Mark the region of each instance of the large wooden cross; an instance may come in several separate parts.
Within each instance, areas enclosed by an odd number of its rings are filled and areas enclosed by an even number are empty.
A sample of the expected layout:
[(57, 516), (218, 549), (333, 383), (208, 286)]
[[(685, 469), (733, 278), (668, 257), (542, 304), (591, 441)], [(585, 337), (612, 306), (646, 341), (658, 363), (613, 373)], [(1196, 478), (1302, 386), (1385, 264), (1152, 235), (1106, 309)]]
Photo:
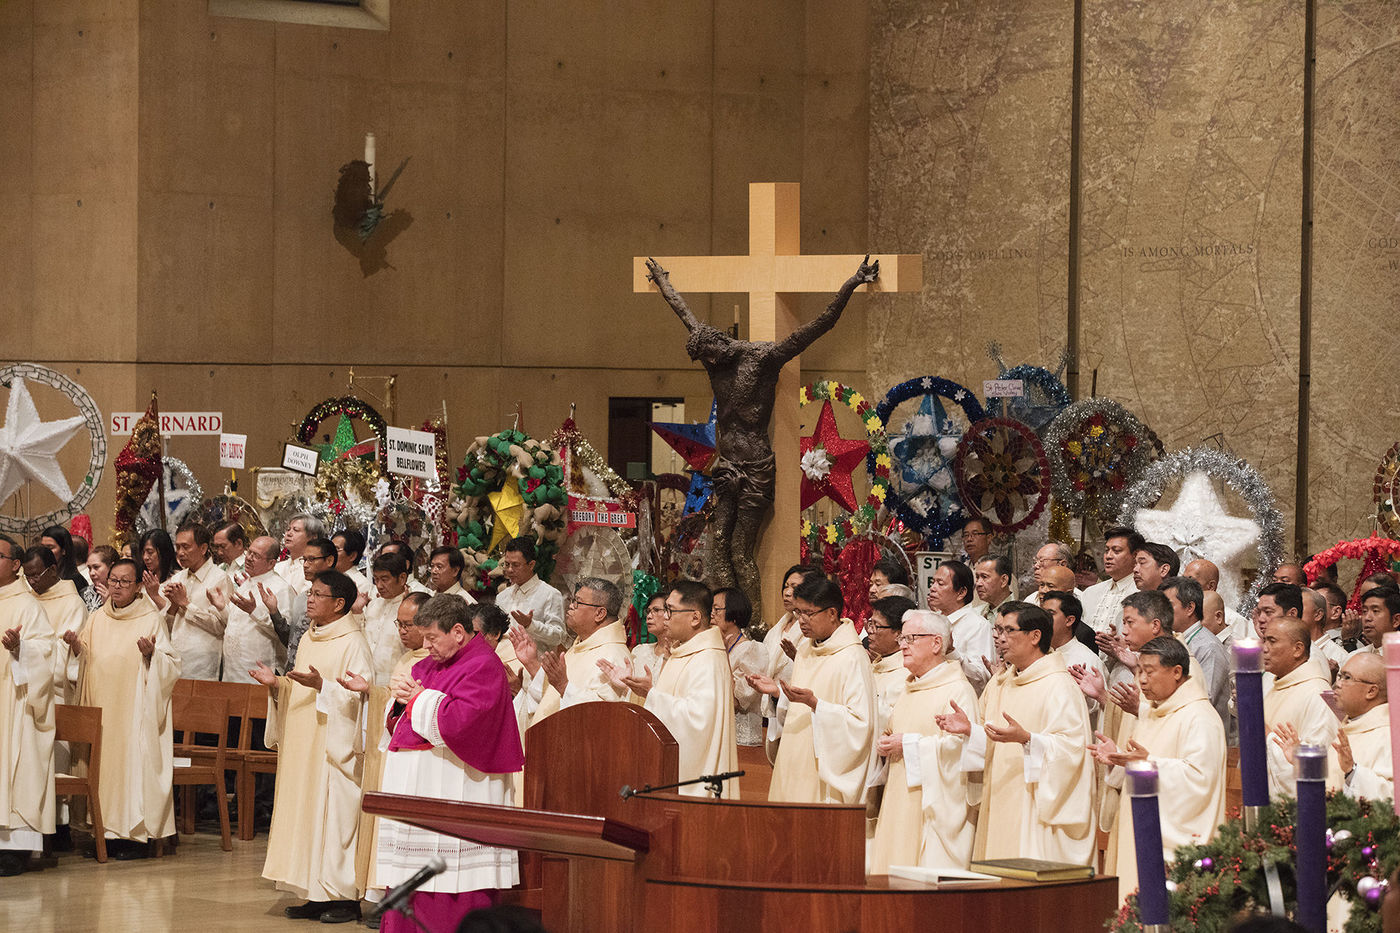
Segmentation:
[[(744, 256), (655, 257), (670, 274), (670, 281), (681, 294), (708, 293), (748, 293), (750, 341), (781, 341), (797, 327), (798, 296), (802, 293), (834, 294), (859, 265), (862, 255), (802, 255), (800, 251), (800, 185), (796, 183), (752, 183), (749, 187), (750, 218), (749, 253)], [(780, 617), (781, 575), (799, 556), (800, 517), (799, 428), (797, 393), (802, 384), (799, 360), (794, 358), (782, 371), (770, 434), (777, 465), (774, 511), (760, 538), (758, 562), (763, 582), (763, 620), (770, 625)], [(910, 292), (922, 288), (922, 255), (871, 255), (881, 263), (879, 280), (865, 287), (872, 292)], [(657, 286), (647, 280), (646, 257), (634, 257), (634, 292), (655, 291)]]

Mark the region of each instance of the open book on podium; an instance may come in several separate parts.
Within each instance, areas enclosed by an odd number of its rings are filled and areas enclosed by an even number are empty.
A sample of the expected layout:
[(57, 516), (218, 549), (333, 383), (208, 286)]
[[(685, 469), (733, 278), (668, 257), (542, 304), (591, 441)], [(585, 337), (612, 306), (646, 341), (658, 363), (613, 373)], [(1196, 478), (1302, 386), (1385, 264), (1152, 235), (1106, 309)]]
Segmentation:
[(628, 703), (587, 703), (559, 711), (526, 732), (525, 808), (470, 804), (379, 793), (365, 794), (364, 811), (484, 844), (521, 850), (523, 887), (507, 893), (514, 901), (540, 909), (542, 924), (555, 933), (589, 933), (593, 931), (699, 933), (733, 929), (800, 929), (814, 933), (920, 927), (931, 916), (961, 916), (963, 933), (1000, 933), (1010, 921), (1036, 928), (1088, 929), (1100, 927), (1116, 907), (1117, 879), (1039, 886), (1004, 879), (970, 880), (956, 887), (886, 876), (867, 877), (864, 870), (865, 814), (862, 806), (718, 800), (657, 791), (622, 797), (623, 786), (664, 785), (695, 775), (677, 775), (677, 743), (653, 713)]

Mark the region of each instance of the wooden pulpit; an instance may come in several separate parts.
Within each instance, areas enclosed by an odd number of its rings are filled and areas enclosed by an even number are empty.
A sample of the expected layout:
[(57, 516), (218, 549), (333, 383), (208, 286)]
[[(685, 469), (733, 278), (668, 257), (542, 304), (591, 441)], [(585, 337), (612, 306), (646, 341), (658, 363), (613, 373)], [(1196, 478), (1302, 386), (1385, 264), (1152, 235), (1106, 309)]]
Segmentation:
[(736, 929), (798, 929), (820, 933), (923, 928), (936, 916), (941, 929), (978, 933), (1014, 929), (1098, 930), (1116, 907), (1117, 881), (1111, 877), (1064, 884), (1031, 884), (1013, 881), (945, 888), (864, 873), (864, 807), (724, 801), (659, 792), (622, 797), (622, 787), (666, 784), (695, 775), (677, 775), (677, 744), (657, 718), (639, 706), (623, 703), (589, 703), (562, 710), (530, 729), (526, 736), (526, 809), (455, 803), (379, 793), (365, 794), (364, 811), (478, 842), (537, 854), (542, 864), (524, 872), (527, 888), (537, 880), (542, 923), (553, 933), (591, 933), (598, 930), (697, 933)]

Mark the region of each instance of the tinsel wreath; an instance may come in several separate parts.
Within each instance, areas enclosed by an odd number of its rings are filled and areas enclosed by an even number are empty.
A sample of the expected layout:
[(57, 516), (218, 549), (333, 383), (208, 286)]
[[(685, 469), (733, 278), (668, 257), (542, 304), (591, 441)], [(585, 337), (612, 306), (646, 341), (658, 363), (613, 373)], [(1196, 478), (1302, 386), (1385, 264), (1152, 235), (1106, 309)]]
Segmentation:
[(583, 470), (587, 468), (604, 486), (608, 495), (621, 500), (633, 501), (638, 497), (633, 487), (614, 470), (577, 427), (571, 416), (548, 439), (546, 446), (557, 451), (569, 450), (569, 490), (581, 495), (597, 497), (598, 492), (589, 490)]
[(1120, 511), (1126, 491), (1143, 473), (1153, 456), (1149, 432), (1140, 420), (1119, 403), (1105, 398), (1090, 398), (1073, 403), (1062, 411), (1045, 429), (1044, 446), (1050, 462), (1053, 495), (1072, 514), (1086, 517), (1117, 515)]
[(116, 482), (116, 495), (113, 543), (119, 550), (132, 539), (135, 529), (135, 521), (151, 490), (161, 475), (163, 454), (159, 424), (159, 409), (156, 393), (152, 392), (151, 400), (146, 411), (133, 427), (131, 437), (115, 460)]
[(370, 427), (379, 439), (379, 464), (387, 469), (387, 427), (384, 418), (371, 406), (355, 396), (345, 396), (325, 399), (312, 408), (299, 424), (297, 430), (297, 437), (303, 444), (312, 444), (322, 421), (338, 414), (360, 420)]
[(162, 527), (172, 532), (187, 518), (197, 518), (203, 510), (204, 498), (202, 486), (188, 465), (179, 458), (167, 456), (163, 458), (162, 469), (165, 474), (165, 521), (163, 526), (153, 524), (152, 519), (159, 521), (159, 507), (156, 501), (156, 489), (149, 492), (143, 507), (136, 516), (135, 531), (139, 536), (154, 527)]
[(448, 510), (458, 534), (458, 543), (479, 590), (491, 589), (497, 562), (492, 555), (492, 542), (501, 538), (493, 526), (504, 519), (498, 508), (491, 528), (486, 521), (493, 509), (488, 497), (497, 496), (498, 503), (509, 500), (521, 518), (516, 533), (535, 537), (537, 552), (536, 574), (546, 581), (553, 569), (555, 557), (566, 533), (565, 509), (568, 496), (563, 485), (563, 468), (557, 453), (517, 429), (511, 429), (489, 437), (478, 437), (467, 451)]
[(377, 461), (367, 458), (349, 457), (322, 464), (315, 478), (315, 495), (333, 517), (333, 527), (347, 527), (366, 528), (375, 522), (377, 510), (375, 488), (383, 474)]
[[(1171, 927), (1174, 933), (1226, 933), (1242, 914), (1263, 914), (1271, 912), (1268, 873), (1276, 870), (1288, 914), (1297, 911), (1295, 822), (1297, 801), (1284, 797), (1261, 809), (1257, 831), (1247, 831), (1238, 815), (1221, 826), (1214, 839), (1202, 846), (1180, 846), (1167, 870)], [(1400, 863), (1400, 825), (1390, 801), (1361, 800), (1329, 792), (1326, 803), (1328, 859), (1328, 887), (1352, 905), (1343, 933), (1381, 933), (1381, 917), (1376, 909), (1381, 884)], [(1129, 895), (1111, 925), (1111, 933), (1130, 933), (1142, 930), (1136, 894)]]
[(1258, 542), (1258, 573), (1252, 586), (1240, 602), (1239, 611), (1247, 614), (1255, 604), (1259, 590), (1272, 578), (1273, 570), (1282, 562), (1284, 543), (1282, 516), (1263, 476), (1247, 462), (1211, 448), (1188, 448), (1177, 451), (1150, 465), (1138, 481), (1127, 490), (1117, 517), (1123, 524), (1135, 525), (1139, 511), (1150, 508), (1160, 499), (1167, 484), (1172, 479), (1198, 473), (1222, 481), (1237, 493), (1249, 508), (1260, 530)]
[(1349, 608), (1360, 610), (1360, 590), (1367, 577), (1380, 572), (1388, 572), (1392, 562), (1400, 558), (1400, 541), (1373, 534), (1367, 538), (1342, 542), (1317, 554), (1303, 566), (1309, 585), (1314, 584), (1325, 569), (1335, 564), (1342, 559), (1358, 559), (1364, 562), (1349, 600)]

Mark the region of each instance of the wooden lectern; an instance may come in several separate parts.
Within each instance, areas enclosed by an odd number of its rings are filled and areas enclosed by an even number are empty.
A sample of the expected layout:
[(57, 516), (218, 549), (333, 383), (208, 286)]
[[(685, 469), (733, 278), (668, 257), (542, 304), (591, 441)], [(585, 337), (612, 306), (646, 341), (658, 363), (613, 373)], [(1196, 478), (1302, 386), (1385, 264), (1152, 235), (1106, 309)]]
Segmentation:
[(363, 810), (476, 842), (540, 854), (539, 878), (542, 922), (553, 933), (590, 933), (601, 930), (711, 933), (717, 930), (800, 930), (823, 933), (923, 928), (935, 917), (940, 929), (960, 933), (1000, 933), (1007, 929), (1099, 930), (1116, 908), (1117, 882), (1113, 877), (1061, 884), (1033, 884), (1011, 881), (945, 888), (864, 873), (864, 807), (724, 801), (662, 793), (621, 797), (622, 787), (665, 784), (695, 776), (677, 774), (677, 744), (657, 718), (639, 706), (623, 703), (589, 703), (562, 710), (527, 731), (526, 809), (446, 802), (378, 793), (365, 794)]

